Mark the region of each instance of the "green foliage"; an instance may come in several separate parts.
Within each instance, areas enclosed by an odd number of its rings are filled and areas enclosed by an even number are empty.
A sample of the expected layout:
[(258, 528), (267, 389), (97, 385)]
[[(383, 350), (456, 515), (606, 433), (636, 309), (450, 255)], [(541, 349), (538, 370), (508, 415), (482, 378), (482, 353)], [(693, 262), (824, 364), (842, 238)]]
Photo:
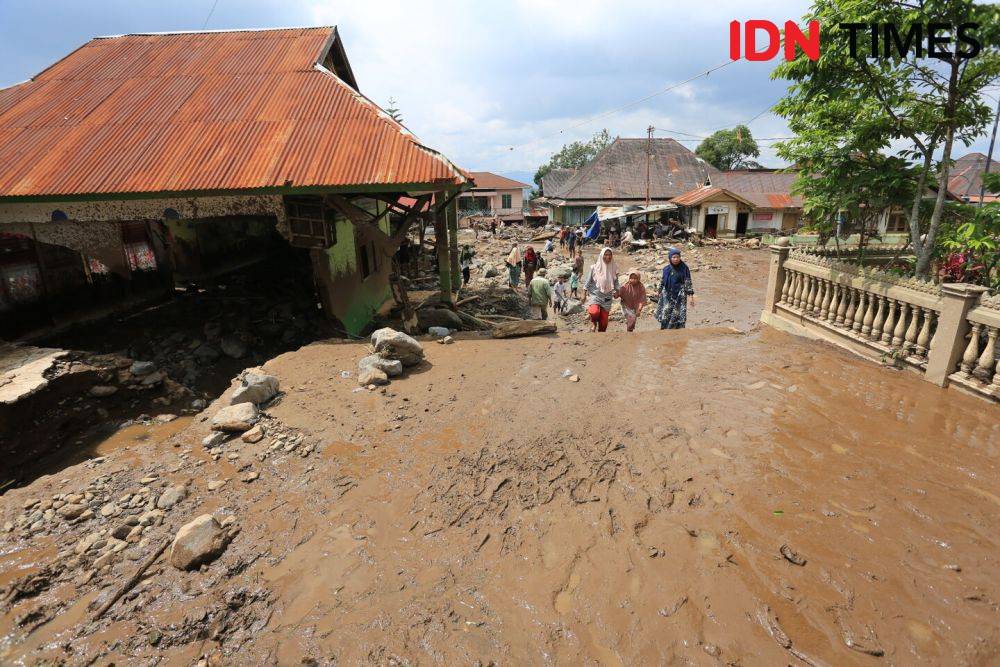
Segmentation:
[(603, 129), (586, 142), (576, 141), (565, 145), (551, 157), (547, 163), (539, 167), (534, 176), (533, 180), (540, 190), (543, 177), (555, 168), (565, 168), (580, 169), (592, 160), (598, 153), (609, 145), (612, 140), (607, 129)]
[(971, 281), (991, 288), (995, 290), (1000, 289), (1000, 203), (991, 203), (980, 207), (965, 205), (955, 206), (955, 215), (942, 226), (938, 249), (938, 253), (941, 265), (947, 269), (969, 277)]
[(400, 109), (396, 106), (397, 102), (394, 98), (390, 97), (388, 101), (388, 105), (385, 110), (390, 116), (395, 121), (402, 124), (403, 121)]
[(732, 129), (725, 129), (717, 131), (702, 141), (695, 150), (696, 154), (710, 164), (722, 171), (757, 168), (761, 166), (753, 158), (759, 157), (760, 150), (748, 127), (744, 125), (739, 125)]
[[(1000, 76), (1000, 7), (963, 0), (925, 0), (919, 3), (897, 0), (815, 0), (807, 18), (817, 18), (824, 27), (846, 22), (895, 24), (904, 35), (911, 25), (938, 22), (957, 24), (969, 21), (980, 23), (976, 35), (984, 47), (977, 57), (970, 59), (894, 58), (868, 59), (867, 31), (859, 31), (859, 58), (851, 58), (847, 36), (838, 34), (824, 40), (819, 60), (813, 62), (800, 53), (795, 60), (779, 64), (771, 76), (789, 80), (788, 94), (775, 106), (775, 111), (786, 118), (796, 138), (777, 144), (778, 155), (799, 167), (799, 190), (806, 198), (806, 208), (829, 218), (834, 205), (859, 212), (866, 202), (896, 201), (900, 178), (909, 179), (910, 201), (901, 207), (909, 214), (911, 244), (917, 256), (914, 273), (928, 275), (938, 230), (945, 216), (945, 191), (936, 185), (947, 183), (955, 141), (969, 144), (984, 132), (993, 114), (981, 92)], [(885, 166), (895, 172), (882, 179), (877, 170)], [(929, 207), (924, 205), (928, 186), (933, 188)]]

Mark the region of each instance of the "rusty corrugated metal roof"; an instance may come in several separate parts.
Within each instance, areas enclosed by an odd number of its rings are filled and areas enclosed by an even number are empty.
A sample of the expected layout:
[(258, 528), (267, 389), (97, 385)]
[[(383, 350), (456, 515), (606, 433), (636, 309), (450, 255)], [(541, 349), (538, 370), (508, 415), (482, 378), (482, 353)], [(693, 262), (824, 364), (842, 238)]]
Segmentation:
[(92, 40), (29, 81), (0, 91), (0, 197), (64, 197), (85, 195), (354, 186), (430, 183), (444, 185), (465, 183), (467, 175), (440, 154), (420, 144), (415, 137), (347, 83), (320, 65), (340, 39), (334, 27), (296, 29), (132, 35)]

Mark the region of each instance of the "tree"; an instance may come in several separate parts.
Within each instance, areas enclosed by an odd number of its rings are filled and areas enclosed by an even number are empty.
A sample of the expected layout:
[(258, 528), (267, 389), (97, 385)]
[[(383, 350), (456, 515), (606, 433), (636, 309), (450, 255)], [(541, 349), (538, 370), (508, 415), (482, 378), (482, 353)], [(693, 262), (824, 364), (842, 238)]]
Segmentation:
[(389, 115), (392, 119), (398, 123), (402, 124), (403, 121), (400, 109), (396, 106), (397, 102), (393, 97), (390, 97), (388, 101), (388, 105), (385, 110)]
[[(968, 0), (857, 0), (849, 4), (836, 0), (815, 0), (807, 18), (820, 20), (821, 25), (891, 23), (904, 37), (913, 29), (925, 30), (930, 23), (957, 25), (967, 22), (979, 23), (976, 35), (983, 48), (975, 58), (960, 58), (959, 53), (969, 47), (957, 42), (952, 30), (937, 36), (949, 35), (948, 54), (935, 58), (917, 54), (913, 45), (906, 57), (865, 58), (870, 53), (869, 30), (856, 32), (858, 58), (851, 56), (848, 38), (825, 39), (819, 60), (811, 61), (802, 52), (792, 61), (780, 64), (771, 76), (792, 81), (787, 94), (774, 109), (787, 119), (796, 138), (776, 145), (779, 156), (800, 166), (799, 180), (822, 177), (820, 170), (830, 166), (824, 155), (858, 155), (871, 162), (877, 153), (890, 153), (916, 164), (909, 213), (910, 243), (916, 255), (915, 275), (928, 276), (942, 217), (955, 141), (968, 145), (984, 131), (992, 113), (980, 93), (1000, 75), (1000, 53), (997, 48), (1000, 31), (1000, 10), (994, 5), (977, 5)], [(934, 189), (933, 206), (928, 210), (923, 204), (929, 185)]]
[(603, 129), (586, 142), (576, 141), (565, 145), (551, 157), (547, 163), (539, 167), (534, 176), (534, 181), (540, 191), (543, 177), (553, 169), (558, 168), (565, 168), (580, 169), (592, 160), (596, 155), (610, 144), (612, 140), (607, 129)]
[(753, 158), (759, 157), (760, 150), (749, 129), (744, 125), (739, 125), (732, 129), (725, 129), (717, 131), (702, 141), (694, 151), (697, 155), (713, 166), (722, 171), (728, 171), (736, 169), (746, 169), (759, 168), (760, 166)]

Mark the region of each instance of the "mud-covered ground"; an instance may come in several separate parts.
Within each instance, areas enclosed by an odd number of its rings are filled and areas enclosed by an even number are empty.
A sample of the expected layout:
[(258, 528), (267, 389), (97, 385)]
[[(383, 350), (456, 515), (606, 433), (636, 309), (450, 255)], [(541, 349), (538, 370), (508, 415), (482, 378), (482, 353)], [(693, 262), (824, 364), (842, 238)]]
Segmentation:
[[(721, 328), (548, 336), (497, 342), (467, 333), (450, 346), (425, 342), (427, 361), (380, 391), (358, 390), (354, 375), (363, 344), (320, 341), (270, 360), (264, 368), (280, 378), (283, 394), (266, 408), (265, 437), (254, 444), (236, 439), (209, 452), (201, 444), (216, 404), (190, 422), (122, 434), (99, 449), (102, 455), (0, 497), (0, 572), (0, 662), (11, 664), (354, 664), (946, 664), (991, 665), (999, 662), (997, 538), (1000, 504), (995, 407), (813, 342), (763, 328), (745, 333)], [(194, 572), (180, 572), (161, 558), (98, 620), (94, 614), (178, 526), (205, 512), (232, 523), (234, 539), (218, 559)], [(91, 507), (90, 518), (59, 519), (67, 504)], [(181, 500), (156, 514), (161, 497)], [(140, 511), (139, 529), (121, 527)], [(19, 517), (39, 513), (28, 527)]]

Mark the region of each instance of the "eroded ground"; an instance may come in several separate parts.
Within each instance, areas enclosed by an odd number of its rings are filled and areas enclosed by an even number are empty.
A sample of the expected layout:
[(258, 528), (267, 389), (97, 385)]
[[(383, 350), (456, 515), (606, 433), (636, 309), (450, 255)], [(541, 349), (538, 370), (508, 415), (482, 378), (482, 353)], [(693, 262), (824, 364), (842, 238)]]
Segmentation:
[[(253, 444), (234, 439), (213, 455), (200, 444), (208, 425), (200, 420), (142, 441), (123, 436), (100, 449), (105, 458), (74, 466), (0, 497), (0, 523), (11, 522), (11, 532), (0, 534), (0, 662), (136, 663), (191, 664), (206, 656), (210, 664), (689, 664), (996, 664), (999, 660), (997, 539), (1000, 498), (997, 453), (1000, 431), (994, 407), (816, 343), (765, 329), (745, 332), (724, 329), (552, 336), (498, 342), (469, 335), (452, 345), (425, 344), (427, 363), (380, 391), (359, 391), (353, 377), (362, 344), (316, 343), (269, 361), (265, 368), (280, 378), (284, 394), (266, 409), (265, 439)], [(93, 613), (178, 526), (205, 512), (234, 517), (240, 532), (219, 559), (196, 572), (179, 572), (162, 559), (99, 621)], [(188, 495), (96, 567), (97, 548), (75, 553), (82, 540), (148, 508), (175, 484), (188, 484)], [(94, 518), (46, 521), (22, 529), (13, 525), (58, 495), (80, 493)], [(580, 382), (560, 377), (568, 367)]]

